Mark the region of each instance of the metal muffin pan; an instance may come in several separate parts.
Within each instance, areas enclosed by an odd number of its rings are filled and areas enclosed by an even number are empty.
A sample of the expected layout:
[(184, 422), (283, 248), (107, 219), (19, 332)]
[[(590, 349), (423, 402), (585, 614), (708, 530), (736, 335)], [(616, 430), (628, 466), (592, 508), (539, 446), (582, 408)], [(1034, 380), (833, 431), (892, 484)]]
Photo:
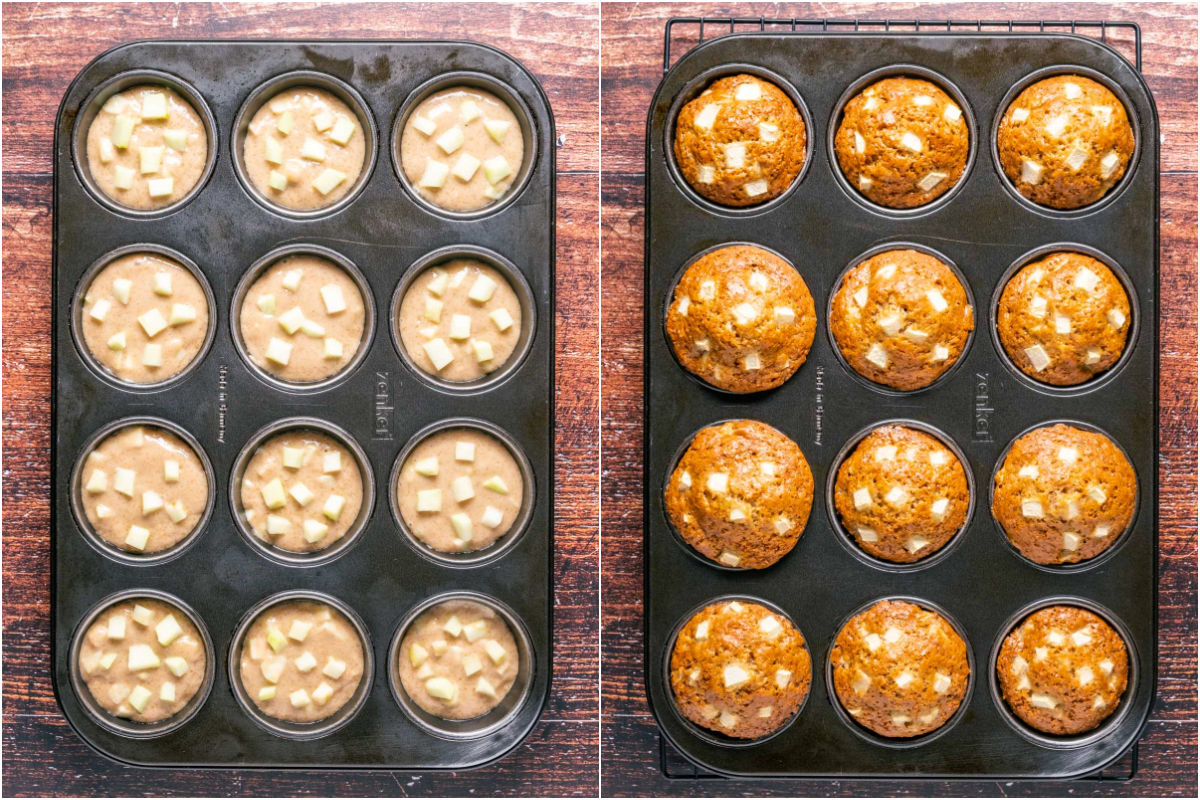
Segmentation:
[[(128, 44), (103, 54), (82, 71), (64, 95), (56, 124), (54, 203), (51, 586), (55, 693), (69, 723), (89, 745), (117, 761), (145, 766), (306, 768), (465, 769), (495, 761), (517, 746), (533, 729), (548, 696), (551, 669), (553, 460), (554, 124), (548, 101), (534, 77), (512, 58), (488, 46), (458, 41), (153, 41)], [(297, 589), (323, 594), (360, 615), (374, 664), (361, 709), (341, 727), (302, 741), (267, 730), (239, 706), (226, 664), (236, 650), (235, 632), (246, 614), (265, 597)], [(211, 638), (215, 676), (208, 697), (187, 722), (153, 739), (139, 739), (96, 721), (72, 676), (72, 637), (83, 619), (101, 599), (126, 591), (170, 593), (193, 609)], [(503, 431), (525, 457), (535, 490), (523, 529), (485, 565), (454, 565), (428, 558), (401, 533), (389, 509), (392, 468), (401, 449), (417, 432), (448, 418), (468, 418)], [(527, 640), (528, 687), (480, 738), (452, 739), (434, 734), (408, 717), (390, 691), (389, 642), (407, 612), (434, 596), (470, 589), (508, 608)], [(118, 419), (159, 418), (192, 436), (213, 473), (208, 520), (169, 563), (115, 557), (86, 536), (72, 510), (73, 469), (91, 436)], [(236, 459), (258, 431), (292, 418), (311, 418), (335, 427), (361, 450), (371, 476), (364, 529), (333, 558), (294, 562), (269, 558), (240, 534), (229, 499)], [(528, 125), (529, 177), (504, 201), (466, 220), (433, 212), (413, 199), (398, 179), (387, 134), (410, 95), (431, 78), (458, 71), (489, 76), (518, 100)], [(130, 244), (168, 248), (193, 263), (212, 293), (213, 341), (182, 378), (151, 388), (124, 386), (93, 367), (73, 333), (73, 308), (85, 273), (103, 256)], [(506, 378), (464, 391), (433, 384), (399, 357), (391, 337), (390, 300), (408, 268), (442, 248), (482, 248), (504, 259), (518, 279), (531, 322), (527, 345)], [(363, 359), (320, 387), (295, 386), (267, 379), (249, 366), (234, 339), (235, 295), (242, 277), (265, 255), (293, 245), (327, 249), (357, 269), (377, 318), (365, 335)], [(368, 121), (375, 157), (367, 162), (362, 186), (348, 201), (309, 215), (287, 214), (257, 199), (238, 175), (235, 120), (264, 84), (303, 71), (352, 88)], [(128, 76), (190, 87), (212, 121), (213, 170), (192, 198), (146, 218), (102, 199), (85, 184), (86, 164), (75, 160), (76, 143), (99, 102)]]
[[(824, 32), (737, 33), (701, 43), (669, 69), (652, 102), (647, 121), (645, 324), (645, 677), (652, 709), (667, 741), (702, 770), (734, 777), (1065, 779), (1093, 774), (1119, 759), (1139, 739), (1153, 699), (1156, 661), (1158, 190), (1158, 127), (1154, 101), (1139, 74), (1117, 52), (1092, 39), (1068, 34)], [(706, 249), (746, 241), (779, 253), (799, 270), (814, 297), (819, 327), (827, 327), (828, 300), (846, 266), (884, 244), (918, 245), (945, 254), (957, 267), (973, 300), (978, 331), (947, 379), (919, 392), (895, 392), (864, 381), (843, 363), (829, 336), (818, 331), (808, 360), (788, 382), (773, 391), (738, 396), (705, 387), (679, 366), (666, 337), (663, 313), (682, 267)], [(849, 552), (827, 502), (816, 496), (807, 528), (792, 553), (765, 571), (718, 569), (689, 553), (669, 528), (661, 492), (673, 463), (696, 429), (740, 416), (774, 425), (799, 444), (812, 468), (817, 493), (824, 491), (848, 441), (883, 421), (901, 419), (933, 426), (960, 449), (974, 486), (975, 511), (942, 558), (919, 570), (885, 569)], [(777, 604), (805, 631), (816, 668), (824, 666), (840, 625), (858, 607), (889, 596), (907, 596), (947, 612), (961, 627), (974, 660), (973, 689), (951, 730), (901, 750), (869, 740), (842, 718), (824, 681), (814, 680), (811, 700), (783, 732), (750, 746), (735, 747), (680, 721), (663, 669), (676, 626), (687, 612), (724, 595), (749, 595)], [(1041, 570), (1020, 557), (996, 534), (988, 501), (994, 468), (1013, 437), (1053, 419), (1103, 427), (1128, 454), (1139, 478), (1138, 511), (1117, 552), (1085, 570)], [(1097, 250), (1121, 267), (1139, 323), (1131, 329), (1127, 357), (1108, 375), (1066, 394), (1019, 379), (992, 337), (991, 301), (1013, 264), (1038, 247), (1065, 242)], [(928, 70), (962, 94), (972, 127), (974, 162), (950, 195), (915, 214), (872, 208), (845, 192), (828, 137), (848, 88), (878, 70), (894, 73), (896, 64)], [(986, 140), (1010, 90), (1044, 69), (1056, 72), (1095, 71), (1117, 88), (1138, 130), (1138, 147), (1126, 176), (1106, 200), (1075, 214), (1054, 214), (1015, 200)], [(1066, 747), (1016, 731), (988, 688), (993, 644), (1008, 632), (1018, 612), (1045, 599), (1066, 596), (1102, 606), (1126, 637), (1136, 673), (1119, 710), (1094, 736)], [(816, 127), (808, 131), (812, 163), (788, 195), (753, 212), (698, 203), (673, 164), (670, 133), (680, 104), (703, 88), (702, 76), (726, 73), (746, 64), (778, 75), (800, 90)]]

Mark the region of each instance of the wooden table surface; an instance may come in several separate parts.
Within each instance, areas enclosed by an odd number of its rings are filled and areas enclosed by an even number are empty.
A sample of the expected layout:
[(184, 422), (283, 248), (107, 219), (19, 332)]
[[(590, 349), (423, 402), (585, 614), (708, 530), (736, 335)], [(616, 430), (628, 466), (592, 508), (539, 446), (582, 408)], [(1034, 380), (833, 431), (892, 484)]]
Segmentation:
[[(598, 145), (596, 124), (597, 20), (593, 8), (567, 5), (450, 5), (186, 4), (167, 5), (9, 5), (4, 8), (3, 227), (4, 512), (3, 551), (3, 776), (5, 795), (502, 795), (594, 795), (597, 775), (596, 681), (598, 508), (597, 237)], [(51, 213), (53, 123), (59, 102), (73, 76), (94, 57), (120, 42), (152, 38), (458, 38), (491, 43), (522, 61), (542, 83), (553, 107), (558, 131), (557, 416), (554, 678), (549, 706), (527, 742), (494, 766), (462, 773), (271, 771), (162, 771), (121, 767), (95, 753), (71, 731), (58, 709), (51, 690), (48, 574)]]
[[(1196, 795), (1197, 738), (1196, 691), (1196, 205), (1197, 29), (1192, 6), (1160, 4), (937, 4), (888, 3), (885, 10), (867, 3), (777, 4), (606, 4), (602, 8), (602, 323), (603, 592), (602, 633), (602, 789), (605, 795), (906, 795)], [(1144, 73), (1157, 101), (1162, 130), (1160, 468), (1160, 626), (1158, 695), (1140, 751), (1140, 768), (1133, 782), (1096, 784), (1056, 782), (915, 782), (666, 780), (659, 768), (658, 735), (645, 699), (642, 671), (642, 263), (643, 255), (644, 119), (661, 76), (664, 21), (672, 15), (830, 18), (1014, 19), (1099, 19), (1139, 21), (1143, 30)]]

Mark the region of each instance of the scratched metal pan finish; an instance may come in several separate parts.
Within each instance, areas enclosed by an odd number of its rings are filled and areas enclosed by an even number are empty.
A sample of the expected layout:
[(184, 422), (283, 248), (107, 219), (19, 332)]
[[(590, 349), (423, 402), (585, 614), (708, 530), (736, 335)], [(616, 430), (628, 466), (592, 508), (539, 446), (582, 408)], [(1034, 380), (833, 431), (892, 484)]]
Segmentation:
[[(1072, 778), (1095, 772), (1121, 756), (1140, 737), (1154, 694), (1156, 646), (1156, 436), (1158, 259), (1158, 129), (1155, 107), (1143, 80), (1123, 58), (1097, 41), (1066, 35), (747, 34), (720, 37), (689, 52), (667, 73), (651, 105), (647, 130), (645, 450), (645, 678), (657, 722), (671, 743), (700, 767), (729, 776), (1016, 778)], [(720, 570), (694, 557), (669, 529), (661, 493), (681, 446), (700, 427), (737, 416), (764, 420), (797, 441), (812, 466), (818, 494), (823, 494), (840, 447), (858, 432), (885, 419), (909, 419), (938, 428), (965, 452), (977, 491), (975, 512), (954, 550), (924, 569), (886, 571), (853, 556), (840, 542), (823, 496), (816, 497), (808, 527), (794, 550), (769, 570)], [(740, 396), (711, 390), (687, 374), (674, 359), (664, 331), (664, 310), (682, 267), (703, 250), (731, 241), (758, 243), (783, 255), (799, 269), (814, 296), (819, 328), (808, 361), (776, 391)], [(821, 675), (839, 625), (855, 607), (888, 595), (916, 596), (946, 609), (962, 625), (977, 668), (967, 708), (950, 732), (914, 747), (894, 748), (860, 735), (838, 716)], [(990, 516), (990, 488), (996, 463), (1015, 435), (1051, 419), (1094, 425), (1110, 433), (1130, 456), (1139, 480), (1139, 505), (1132, 529), (1113, 556), (1083, 570), (1039, 569), (1014, 553)], [(852, 375), (833, 352), (824, 311), (839, 275), (864, 252), (888, 242), (914, 243), (944, 253), (965, 275), (975, 300), (977, 333), (953, 374), (924, 391), (905, 393), (878, 391)], [(680, 617), (708, 599), (730, 594), (758, 596), (784, 609), (806, 635), (814, 664), (813, 695), (792, 726), (759, 744), (735, 747), (701, 733), (675, 713), (663, 666)], [(974, 119), (975, 158), (959, 190), (927, 213), (892, 214), (869, 208), (840, 186), (826, 136), (844, 92), (861, 76), (896, 65), (909, 65), (939, 74), (963, 94)], [(1124, 712), (1099, 738), (1068, 749), (1032, 741), (1006, 722), (988, 685), (992, 649), (1013, 613), (1043, 598), (1065, 595), (1107, 608), (1126, 629), (1139, 677), (1123, 698)], [(1128, 274), (1138, 319), (1129, 358), (1108, 378), (1074, 393), (1040, 389), (1015, 375), (989, 334), (991, 302), (1009, 268), (1031, 250), (1053, 243), (1083, 245), (1108, 255)], [(1041, 212), (1017, 200), (994, 161), (988, 141), (1009, 90), (1039, 69), (1057, 66), (1091, 68), (1121, 90), (1141, 143), (1128, 175), (1105, 204), (1070, 215)], [(758, 212), (728, 213), (694, 198), (672, 172), (670, 145), (674, 109), (701, 90), (708, 77), (740, 70), (739, 64), (771, 71), (796, 87), (812, 115), (812, 162), (795, 190)]]
[[(114, 760), (148, 766), (366, 767), (396, 769), (466, 769), (506, 755), (528, 735), (546, 703), (551, 673), (552, 453), (553, 432), (554, 124), (548, 101), (534, 77), (510, 56), (467, 41), (157, 42), (126, 44), (99, 57), (76, 78), (62, 102), (56, 128), (54, 232), (52, 598), (54, 685), (66, 718), (84, 740)], [(238, 619), (259, 600), (293, 588), (323, 592), (347, 604), (365, 621), (376, 667), (365, 705), (349, 724), (322, 738), (299, 742), (264, 731), (237, 706), (225, 667)], [(111, 732), (92, 720), (72, 688), (68, 655), (73, 632), (90, 606), (113, 592), (138, 588), (169, 591), (195, 609), (211, 635), (218, 665), (211, 695), (193, 719), (165, 736), (139, 741)], [(434, 594), (468, 589), (494, 598), (518, 615), (530, 634), (533, 657), (531, 689), (505, 725), (481, 738), (449, 741), (418, 728), (402, 711), (389, 690), (387, 646), (405, 613)], [(275, 563), (250, 546), (236, 531), (228, 499), (230, 475), (239, 451), (256, 431), (283, 418), (315, 417), (345, 430), (365, 452), (375, 481), (373, 511), (357, 541), (336, 559), (312, 567)], [(205, 450), (215, 473), (213, 513), (192, 546), (170, 562), (144, 566), (119, 563), (88, 543), (70, 509), (71, 474), (86, 440), (101, 427), (126, 416), (153, 416), (173, 422), (192, 434)], [(467, 567), (439, 563), (418, 553), (397, 528), (388, 503), (393, 462), (413, 433), (449, 416), (473, 418), (502, 428), (521, 449), (532, 467), (535, 496), (528, 527), (513, 546), (487, 565)], [(184, 378), (157, 391), (128, 391), (100, 378), (81, 356), (71, 332), (72, 299), (88, 265), (118, 247), (136, 243), (163, 244), (194, 260), (213, 290), (217, 333), (208, 354)], [(231, 300), (243, 272), (268, 251), (297, 242), (329, 248), (356, 265), (368, 284), (377, 319), (365, 358), (348, 377), (317, 392), (288, 392), (256, 376), (237, 352), (230, 332)], [(292, 70), (310, 70), (337, 78), (361, 95), (376, 131), (376, 159), (360, 195), (334, 213), (296, 219), (272, 212), (251, 197), (236, 175), (230, 148), (234, 119), (246, 98), (265, 81)], [(204, 188), (186, 205), (150, 220), (110, 210), (87, 192), (72, 161), (72, 137), (89, 96), (104, 82), (128, 70), (156, 69), (193, 86), (211, 110), (217, 132), (215, 169)], [(393, 344), (389, 317), (391, 296), (406, 269), (432, 250), (453, 245), (485, 247), (517, 266), (529, 287), (536, 327), (522, 365), (495, 385), (457, 393), (433, 386), (404, 365)], [(501, 82), (528, 109), (533, 172), (516, 198), (493, 213), (462, 220), (431, 212), (400, 185), (392, 160), (391, 130), (405, 99), (425, 81), (453, 70), (481, 73)]]

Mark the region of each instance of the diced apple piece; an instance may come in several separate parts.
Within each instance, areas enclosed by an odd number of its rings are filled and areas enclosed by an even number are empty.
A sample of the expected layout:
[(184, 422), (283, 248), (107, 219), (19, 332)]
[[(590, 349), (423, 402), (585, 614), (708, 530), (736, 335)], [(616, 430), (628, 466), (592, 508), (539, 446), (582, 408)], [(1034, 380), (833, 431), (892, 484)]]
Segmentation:
[(163, 508), (164, 504), (162, 497), (156, 492), (151, 490), (143, 491), (142, 498), (142, 512), (144, 516), (148, 515)]
[(181, 677), (188, 672), (189, 667), (187, 661), (183, 657), (177, 656), (168, 656), (162, 660), (167, 669), (176, 677)]
[(134, 644), (129, 647), (128, 654), (128, 669), (135, 672), (155, 668), (160, 666), (161, 662), (151, 646), (146, 644)]
[(489, 119), (484, 122), (484, 127), (490, 137), (498, 144), (503, 144), (508, 131), (511, 126), (511, 122), (504, 120), (493, 120)]
[(425, 169), (419, 181), (419, 186), (424, 188), (439, 189), (444, 186), (446, 176), (449, 174), (450, 168), (444, 163), (429, 158), (426, 163)]
[(323, 162), (326, 157), (326, 150), (324, 144), (317, 140), (310, 137), (306, 138), (301, 148), (300, 155), (302, 159), (318, 162)]
[(135, 471), (124, 468), (117, 468), (115, 472), (113, 487), (115, 491), (129, 498), (133, 497), (136, 475)]
[(166, 647), (176, 640), (179, 636), (183, 634), (183, 630), (172, 613), (168, 613), (155, 627), (156, 638), (160, 645)]
[(330, 284), (322, 286), (320, 292), (327, 314), (331, 315), (335, 315), (342, 312), (347, 308), (341, 288), (337, 285)]
[(302, 482), (298, 482), (290, 488), (289, 493), (299, 506), (305, 507), (315, 496), (313, 492)]
[(333, 168), (327, 168), (321, 172), (318, 176), (312, 183), (312, 187), (323, 196), (328, 194), (346, 179), (346, 174)]
[(488, 182), (494, 186), (502, 180), (512, 174), (512, 170), (506, 158), (502, 155), (498, 155), (483, 162), (484, 175)]
[(466, 677), (470, 677), (478, 673), (482, 668), (482, 663), (480, 657), (473, 652), (464, 656), (461, 661), (464, 673)]
[(1039, 372), (1050, 364), (1050, 359), (1043, 347), (1039, 344), (1034, 344), (1024, 349), (1024, 352), (1034, 369)]
[(341, 342), (334, 338), (325, 338), (324, 343), (323, 357), (326, 359), (341, 359), (343, 356), (343, 346)]
[(109, 640), (116, 641), (124, 640), (126, 633), (126, 621), (124, 616), (119, 614), (115, 614), (108, 619), (106, 636)]
[(453, 360), (453, 355), (444, 341), (439, 337), (423, 344), (423, 348), (432, 363), (435, 371), (439, 371), (447, 365)]
[(439, 463), (436, 455), (416, 461), (414, 468), (417, 474), (427, 477), (436, 477), (439, 473)]
[(697, 131), (706, 132), (711, 129), (714, 124), (721, 109), (720, 105), (716, 103), (711, 103), (704, 106), (701, 110), (695, 117), (693, 121), (693, 126)]
[(1102, 157), (1100, 162), (1102, 170), (1102, 176), (1106, 178), (1110, 177), (1116, 169), (1119, 164), (1120, 159), (1116, 152), (1111, 151)]
[(170, 148), (180, 152), (186, 151), (187, 147), (187, 134), (185, 130), (177, 129), (167, 129), (164, 134), (164, 143)]
[(287, 638), (284, 633), (276, 628), (272, 627), (268, 629), (266, 639), (267, 643), (275, 653), (279, 653), (283, 648), (287, 646)]
[(153, 290), (156, 295), (163, 296), (170, 296), (173, 292), (171, 274), (166, 272), (159, 272), (154, 275), (153, 282)]
[(113, 514), (112, 509), (104, 504), (98, 504), (96, 508), (96, 514), (97, 518), (102, 519), (110, 518)]
[(274, 658), (263, 661), (260, 665), (260, 670), (265, 680), (273, 684), (278, 683), (287, 664), (287, 659), (283, 656), (277, 656)]
[[(91, 318), (99, 322), (103, 322), (112, 306), (108, 300), (100, 299), (94, 303), (89, 313)], [(124, 345), (122, 340), (122, 350)]]
[(435, 141), (438, 147), (447, 155), (453, 154), (461, 147), (465, 139), (465, 135), (460, 127), (454, 126), (447, 130), (440, 136)]
[(303, 642), (312, 628), (313, 624), (300, 619), (294, 620), (287, 634), (288, 638), (298, 642)]
[(324, 454), (322, 462), (322, 472), (326, 474), (339, 472), (342, 469), (340, 452), (333, 451)]
[(294, 663), (297, 669), (302, 673), (306, 673), (317, 667), (317, 660), (309, 651), (305, 651), (299, 656), (294, 659)]
[(118, 165), (114, 169), (114, 185), (116, 189), (126, 190), (132, 188), (135, 172), (133, 169)]
[(269, 685), (260, 688), (256, 698), (260, 701), (265, 702), (274, 699), (277, 693), (277, 687), (273, 685)]
[(492, 298), (498, 283), (486, 275), (479, 275), (474, 282), (471, 287), (468, 294), (469, 299), (477, 303), (486, 303)]
[(134, 550), (140, 551), (144, 550), (149, 537), (149, 530), (136, 525), (131, 525), (127, 534), (124, 542), (127, 547)]
[(1022, 160), (1021, 173), (1021, 180), (1031, 185), (1037, 185), (1041, 183), (1044, 168), (1038, 163), (1028, 159)]
[(168, 503), (165, 507), (165, 510), (170, 520), (174, 523), (178, 523), (187, 518), (188, 514), (181, 500), (178, 500), (172, 503)]
[(167, 322), (157, 308), (153, 308), (138, 317), (138, 321), (141, 326), (148, 337), (152, 338), (169, 326)]
[(507, 653), (502, 645), (495, 640), (489, 639), (483, 642), (483, 646), (486, 653), (495, 665), (499, 665), (503, 663), (507, 657)]
[(307, 542), (312, 543), (318, 541), (326, 535), (328, 531), (328, 526), (316, 520), (306, 519), (302, 524), (304, 537)]
[(272, 337), (269, 342), (266, 353), (266, 359), (279, 365), (285, 366), (289, 363), (292, 345), (284, 340)]
[(448, 679), (440, 676), (428, 679), (425, 683), (426, 692), (432, 697), (448, 702), (453, 702), (457, 696), (457, 691), (455, 685)]
[(1106, 318), (1111, 326), (1119, 330), (1123, 327), (1126, 321), (1126, 316), (1120, 309), (1112, 308), (1106, 312)]
[(282, 483), (279, 478), (275, 478), (267, 484), (261, 489), (261, 495), (268, 509), (276, 509), (283, 508), (286, 504), (286, 498)]
[(327, 499), (323, 507), (322, 511), (325, 517), (335, 522), (339, 519), (345, 504), (345, 499), (342, 495), (332, 494)]
[(160, 146), (154, 147), (145, 147), (139, 148), (139, 165), (140, 173), (145, 175), (158, 173), (161, 167), (164, 148)]
[(473, 525), (470, 518), (467, 514), (459, 512), (451, 516), (450, 521), (456, 537), (463, 542), (469, 542), (472, 538)]
[(333, 690), (328, 683), (322, 681), (312, 693), (312, 697), (318, 704), (323, 705), (333, 696)]
[(289, 291), (294, 292), (298, 290), (302, 279), (303, 269), (294, 269), (286, 272), (281, 280), (281, 285)]
[(143, 713), (152, 697), (152, 693), (145, 686), (138, 684), (130, 693), (127, 700), (131, 707), (135, 709), (138, 713)]
[(514, 321), (507, 309), (499, 308), (489, 313), (489, 317), (500, 332), (504, 332), (514, 325)]
[(745, 166), (746, 144), (739, 142), (735, 142), (724, 145), (724, 160), (726, 169), (741, 169)]
[(703, 184), (710, 184), (715, 183), (716, 173), (715, 167), (711, 165), (699, 165), (697, 173), (697, 182)]
[(290, 532), (292, 525), (289, 519), (282, 516), (273, 514), (268, 514), (266, 528), (268, 535), (277, 536)]
[(436, 297), (440, 297), (443, 295), (448, 283), (448, 275), (440, 270), (434, 270), (431, 274), (431, 278), (426, 287), (428, 292), (432, 294)]
[(101, 493), (107, 490), (108, 484), (107, 473), (98, 469), (94, 469), (91, 474), (85, 487), (87, 493)]
[(480, 677), (476, 684), (475, 691), (479, 694), (484, 695), (493, 699), (497, 699), (498, 696), (494, 687), (486, 678)]
[(162, 356), (162, 345), (158, 344), (147, 344), (143, 350), (142, 359), (142, 365), (149, 367), (161, 367), (163, 363)]
[(293, 708), (302, 708), (309, 705), (311, 701), (308, 692), (303, 689), (297, 689), (289, 694), (289, 701)]
[(303, 466), (306, 459), (306, 451), (304, 448), (284, 446), (282, 449), (281, 458), (282, 465), (287, 469), (298, 470)]
[(130, 143), (135, 122), (133, 118), (119, 114), (114, 120), (111, 135), (112, 144), (119, 149), (126, 149)]
[(472, 483), (469, 476), (460, 476), (453, 481), (452, 488), (452, 492), (454, 497), (457, 502), (462, 503), (472, 499), (475, 495)]
[(154, 621), (154, 615), (152, 610), (146, 607), (136, 603), (131, 614), (133, 621), (142, 626), (147, 626)]
[(454, 314), (451, 319), (449, 338), (456, 341), (462, 341), (470, 338), (470, 333), (471, 319), (468, 315)]
[(451, 173), (460, 180), (464, 182), (468, 182), (473, 178), (481, 163), (479, 159), (469, 153), (465, 153), (460, 156)]
[(289, 179), (287, 174), (281, 171), (275, 170), (270, 170), (268, 177), (268, 183), (269, 187), (277, 191), (285, 191), (289, 183)]
[(499, 475), (494, 475), (482, 483), (484, 488), (502, 495), (507, 495), (509, 490), (506, 484)]
[(278, 166), (283, 164), (285, 159), (282, 144), (277, 140), (272, 137), (268, 137), (265, 141), (265, 146), (264, 159), (269, 164)]
[(334, 115), (328, 111), (321, 111), (313, 117), (313, 123), (316, 130), (323, 133), (333, 127), (335, 120)]
[(173, 177), (167, 177), (151, 179), (147, 181), (147, 185), (148, 193), (151, 198), (169, 197), (174, 191)]
[(491, 343), (485, 340), (472, 340), (472, 346), (475, 352), (476, 356), (478, 362), (483, 363), (490, 361), (494, 358), (494, 352)]
[(411, 122), (412, 126), (419, 132), (426, 136), (432, 135), (437, 127), (434, 121), (420, 115), (413, 115)]
[(948, 173), (937, 171), (931, 171), (920, 180), (917, 185), (923, 192), (928, 192), (937, 186), (948, 177)]
[(160, 120), (169, 118), (169, 111), (166, 93), (159, 91), (150, 91), (144, 93), (141, 98), (141, 116), (143, 120)]

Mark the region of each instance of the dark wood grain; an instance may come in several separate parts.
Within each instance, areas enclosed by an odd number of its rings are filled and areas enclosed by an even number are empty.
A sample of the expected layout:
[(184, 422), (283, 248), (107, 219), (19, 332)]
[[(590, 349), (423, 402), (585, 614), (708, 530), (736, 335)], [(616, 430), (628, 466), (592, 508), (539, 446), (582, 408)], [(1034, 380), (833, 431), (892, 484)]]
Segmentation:
[[(930, 796), (1155, 795), (1196, 796), (1196, 638), (1196, 260), (1197, 234), (1196, 159), (1196, 22), (1177, 5), (1023, 4), (921, 5), (889, 4), (885, 10), (865, 3), (694, 5), (604, 3), (602, 10), (602, 351), (602, 535), (602, 792), (608, 796), (716, 795), (811, 796), (876, 795)], [(651, 98), (661, 78), (663, 27), (670, 15), (729, 15), (870, 18), (935, 18), (1037, 19), (1041, 16), (1137, 20), (1144, 33), (1144, 74), (1156, 98), (1163, 133), (1161, 238), (1160, 523), (1160, 621), (1158, 694), (1140, 751), (1140, 768), (1135, 780), (1125, 783), (1085, 784), (1061, 782), (783, 781), (666, 780), (659, 767), (658, 733), (645, 699), (642, 675), (642, 305), (644, 121)]]
[[(596, 81), (598, 24), (594, 7), (561, 4), (521, 6), (256, 4), (97, 5), (44, 4), (4, 8), (3, 352), (4, 394), (3, 669), (3, 776), (5, 795), (346, 796), (433, 795), (595, 795), (597, 774), (596, 613), (598, 488), (597, 263), (598, 151)], [(555, 112), (558, 132), (557, 413), (554, 678), (549, 705), (529, 740), (498, 764), (466, 773), (270, 771), (161, 771), (120, 767), (94, 753), (66, 724), (51, 693), (49, 658), (48, 525), (49, 473), (51, 158), (54, 115), (67, 84), (88, 61), (117, 43), (152, 37), (191, 38), (234, 37), (467, 38), (495, 45), (521, 60), (542, 82)]]

